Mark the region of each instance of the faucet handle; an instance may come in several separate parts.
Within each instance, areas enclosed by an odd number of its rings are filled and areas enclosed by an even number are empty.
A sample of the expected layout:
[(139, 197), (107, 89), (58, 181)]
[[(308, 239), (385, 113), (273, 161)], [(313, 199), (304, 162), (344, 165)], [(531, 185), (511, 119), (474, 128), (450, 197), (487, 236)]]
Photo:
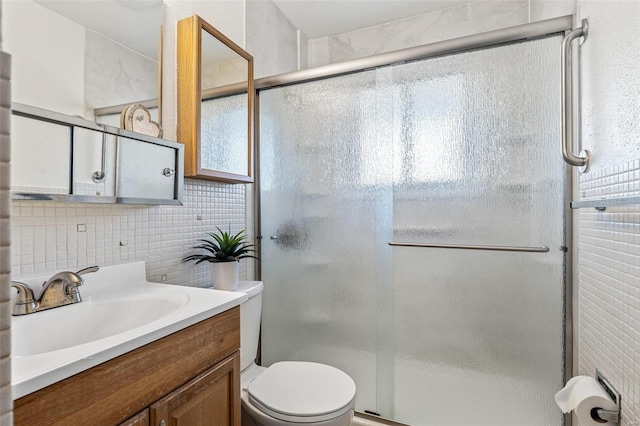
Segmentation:
[(15, 316), (29, 314), (35, 311), (37, 307), (33, 290), (27, 284), (20, 282), (12, 281), (10, 285), (18, 290), (17, 297), (12, 314)]
[(84, 268), (76, 272), (77, 275), (81, 275), (89, 273), (97, 272), (100, 269), (99, 266), (95, 265), (96, 266), (92, 266)]

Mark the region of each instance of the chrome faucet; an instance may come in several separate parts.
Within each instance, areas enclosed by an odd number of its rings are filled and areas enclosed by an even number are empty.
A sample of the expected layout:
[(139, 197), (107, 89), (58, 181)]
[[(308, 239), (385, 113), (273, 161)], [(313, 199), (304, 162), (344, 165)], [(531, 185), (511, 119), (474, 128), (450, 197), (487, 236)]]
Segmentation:
[(24, 315), (58, 307), (81, 302), (82, 300), (78, 287), (84, 284), (84, 279), (80, 276), (89, 273), (99, 271), (99, 266), (92, 266), (81, 270), (77, 272), (66, 271), (55, 274), (47, 281), (43, 285), (43, 289), (39, 299), (35, 300), (34, 293), (32, 289), (26, 284), (16, 281), (12, 281), (11, 285), (18, 290), (17, 298), (14, 307), (12, 315)]
[(35, 299), (33, 290), (27, 285), (23, 283), (15, 281), (11, 281), (11, 286), (17, 289), (17, 298), (13, 310), (12, 315), (16, 316), (21, 315), (29, 314), (35, 312), (37, 308), (37, 303)]

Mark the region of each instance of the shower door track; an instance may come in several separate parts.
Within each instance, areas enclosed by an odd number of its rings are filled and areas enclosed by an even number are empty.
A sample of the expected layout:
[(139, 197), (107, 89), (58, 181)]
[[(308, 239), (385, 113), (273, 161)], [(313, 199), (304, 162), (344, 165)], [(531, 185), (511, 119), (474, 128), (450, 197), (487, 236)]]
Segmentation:
[[(524, 41), (567, 32), (572, 30), (574, 18), (572, 14), (564, 16), (442, 41), (318, 67), (261, 78), (254, 81), (255, 100), (254, 117), (255, 122), (254, 143), (254, 174), (255, 178), (253, 195), (254, 207), (254, 222), (257, 254), (260, 258), (262, 234), (261, 224), (260, 175), (260, 91), (350, 74), (387, 66), (469, 51), (474, 49), (487, 48), (520, 41)], [(573, 315), (575, 299), (573, 295), (572, 253), (573, 237), (573, 211), (569, 208), (573, 189), (573, 173), (571, 168), (566, 168), (565, 207), (565, 246), (564, 303), (564, 343), (565, 347), (564, 382), (572, 378), (574, 361), (573, 344)], [(261, 280), (261, 263), (255, 261), (255, 279)], [(573, 421), (570, 414), (564, 414), (564, 426), (571, 426)], [(575, 115), (578, 103), (568, 100), (567, 104)], [(393, 421), (384, 424), (401, 424)]]
[(572, 29), (573, 15), (566, 16), (495, 30), (394, 51), (303, 70), (261, 78), (254, 81), (254, 87), (256, 91), (306, 82), (358, 72), (370, 69), (440, 56), (522, 40), (532, 39), (558, 33), (562, 33)]

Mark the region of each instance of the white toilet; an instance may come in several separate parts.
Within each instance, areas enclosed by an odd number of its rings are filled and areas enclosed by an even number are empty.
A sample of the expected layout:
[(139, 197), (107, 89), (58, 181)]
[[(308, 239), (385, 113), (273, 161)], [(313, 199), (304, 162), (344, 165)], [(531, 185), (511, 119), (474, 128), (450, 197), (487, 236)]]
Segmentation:
[(352, 420), (355, 401), (356, 389), (354, 381), (345, 373), (338, 369), (327, 365), (309, 362), (278, 362), (267, 368), (256, 365), (254, 361), (257, 353), (260, 328), (263, 283), (257, 281), (239, 282), (237, 291), (248, 293), (249, 299), (240, 305), (241, 327), (241, 382), (242, 426), (290, 426), (297, 423), (302, 423), (306, 426), (348, 426)]

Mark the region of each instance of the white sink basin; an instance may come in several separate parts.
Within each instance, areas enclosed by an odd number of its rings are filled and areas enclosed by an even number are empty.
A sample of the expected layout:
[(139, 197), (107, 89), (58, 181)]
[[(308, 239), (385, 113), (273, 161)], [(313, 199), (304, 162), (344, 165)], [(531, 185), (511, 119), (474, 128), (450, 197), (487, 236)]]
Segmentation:
[[(85, 284), (80, 287), (83, 302), (25, 315), (12, 317), (12, 395), (16, 399), (192, 325), (236, 306), (248, 298), (244, 293), (213, 290), (147, 282), (144, 261), (101, 268), (98, 272), (84, 275)], [(21, 280), (36, 290), (48, 276)]]
[(135, 329), (165, 316), (176, 310), (188, 300), (182, 293), (176, 292), (175, 299), (128, 299), (108, 300), (95, 302), (92, 300), (23, 316), (14, 320), (12, 324), (12, 354), (14, 358), (45, 353), (80, 345), (102, 339), (120, 333)]

